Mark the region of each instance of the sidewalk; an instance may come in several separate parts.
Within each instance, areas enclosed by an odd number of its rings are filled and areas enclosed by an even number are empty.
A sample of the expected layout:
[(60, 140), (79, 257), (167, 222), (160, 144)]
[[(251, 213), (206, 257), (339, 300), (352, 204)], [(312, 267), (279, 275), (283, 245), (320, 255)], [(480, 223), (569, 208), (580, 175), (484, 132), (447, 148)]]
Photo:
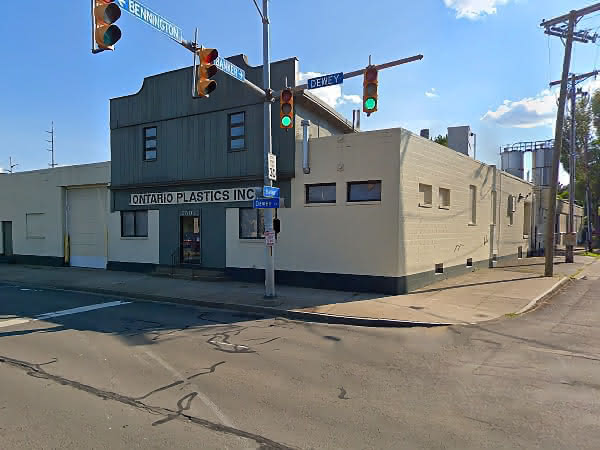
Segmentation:
[(439, 282), (409, 294), (392, 296), (312, 289), (287, 286), (277, 286), (278, 298), (274, 301), (266, 301), (263, 297), (264, 289), (262, 284), (227, 281), (217, 282), (182, 280), (135, 273), (73, 268), (53, 268), (41, 266), (0, 265), (0, 281), (42, 287), (81, 291), (136, 298), (142, 300), (170, 302), (231, 309), (322, 322), (378, 326), (400, 326), (418, 323), (429, 324), (462, 324), (479, 322), (519, 312), (534, 300), (548, 294), (563, 278), (575, 275), (587, 265), (596, 262), (594, 258), (576, 255), (575, 264), (564, 264), (557, 257), (554, 278), (543, 278), (544, 258), (530, 258), (492, 269), (485, 269)]

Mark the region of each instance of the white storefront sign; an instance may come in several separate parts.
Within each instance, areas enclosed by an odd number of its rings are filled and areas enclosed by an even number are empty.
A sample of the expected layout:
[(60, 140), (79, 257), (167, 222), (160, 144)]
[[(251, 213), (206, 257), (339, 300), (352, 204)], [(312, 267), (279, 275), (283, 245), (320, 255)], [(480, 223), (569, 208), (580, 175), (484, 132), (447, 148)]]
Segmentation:
[(252, 188), (242, 188), (222, 189), (198, 191), (187, 191), (171, 192), (130, 194), (130, 205), (135, 206), (160, 205), (183, 204), (206, 203), (233, 202), (253, 201), (256, 197), (256, 190), (261, 188), (250, 187)]

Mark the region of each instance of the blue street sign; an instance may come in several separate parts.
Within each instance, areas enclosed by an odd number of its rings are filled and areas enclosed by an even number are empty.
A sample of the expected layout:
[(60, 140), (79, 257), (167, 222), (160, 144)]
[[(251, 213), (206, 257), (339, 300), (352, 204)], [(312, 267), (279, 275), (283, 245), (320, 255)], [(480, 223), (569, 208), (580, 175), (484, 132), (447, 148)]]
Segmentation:
[(263, 189), (263, 195), (264, 197), (273, 198), (279, 198), (280, 196), (280, 188), (273, 187), (269, 186), (264, 186)]
[(313, 89), (342, 84), (344, 79), (343, 72), (338, 73), (325, 75), (307, 80), (308, 89)]
[(116, 0), (120, 8), (125, 10), (147, 24), (162, 32), (177, 42), (182, 43), (183, 41), (183, 36), (182, 29), (167, 19), (161, 16), (139, 2), (135, 0)]
[(254, 199), (253, 202), (253, 208), (256, 209), (268, 209), (279, 208), (280, 206), (280, 198), (263, 198), (261, 199)]
[(217, 58), (214, 62), (214, 64), (217, 68), (240, 81), (245, 81), (245, 71), (231, 63), (227, 60), (221, 57), (217, 57)]

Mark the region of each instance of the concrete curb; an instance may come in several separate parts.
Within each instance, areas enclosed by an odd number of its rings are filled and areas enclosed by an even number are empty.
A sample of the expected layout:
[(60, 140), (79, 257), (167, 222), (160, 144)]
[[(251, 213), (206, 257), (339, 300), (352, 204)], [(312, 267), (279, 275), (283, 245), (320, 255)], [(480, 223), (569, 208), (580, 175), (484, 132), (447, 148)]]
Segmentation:
[(272, 307), (201, 300), (133, 293), (99, 288), (77, 287), (57, 285), (46, 285), (10, 280), (0, 280), (0, 282), (12, 284), (29, 288), (85, 293), (109, 296), (117, 296), (121, 298), (147, 302), (185, 305), (215, 309), (222, 309), (247, 313), (264, 316), (284, 317), (293, 320), (319, 323), (371, 327), (399, 328), (416, 327), (423, 327), (428, 328), (442, 326), (457, 325), (453, 323), (426, 322), (346, 316), (288, 310)]
[(572, 279), (569, 277), (564, 277), (543, 293), (534, 299), (516, 313), (518, 315), (520, 315), (531, 310), (544, 300), (555, 295), (557, 291), (570, 281)]

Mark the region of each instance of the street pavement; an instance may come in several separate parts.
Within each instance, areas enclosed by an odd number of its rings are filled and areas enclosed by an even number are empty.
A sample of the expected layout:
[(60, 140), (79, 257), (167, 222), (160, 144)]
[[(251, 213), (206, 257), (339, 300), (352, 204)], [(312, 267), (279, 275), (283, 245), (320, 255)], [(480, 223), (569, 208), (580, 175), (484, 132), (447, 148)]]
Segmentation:
[(118, 297), (28, 288), (16, 283), (0, 283), (0, 449), (85, 448), (105, 449), (157, 448), (320, 448), (469, 449), (494, 448), (597, 449), (600, 438), (600, 264), (595, 264), (532, 312), (520, 316), (463, 326), (399, 329), (355, 327), (296, 322), (280, 318), (248, 316), (242, 313), (155, 303), (134, 302)]

